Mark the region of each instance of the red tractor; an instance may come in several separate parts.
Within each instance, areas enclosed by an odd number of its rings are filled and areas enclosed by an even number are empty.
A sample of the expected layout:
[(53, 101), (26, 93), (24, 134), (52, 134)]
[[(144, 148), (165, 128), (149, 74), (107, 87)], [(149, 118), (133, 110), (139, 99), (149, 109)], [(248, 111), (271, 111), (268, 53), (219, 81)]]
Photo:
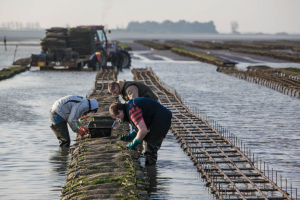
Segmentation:
[[(111, 56), (110, 52), (119, 51), (123, 54), (123, 63), (122, 68), (129, 68), (131, 65), (131, 58), (129, 53), (125, 50), (120, 49), (120, 48), (116, 42), (109, 43), (107, 39), (105, 29), (104, 31), (104, 26), (80, 26), (68, 29), (56, 27), (52, 28), (46, 30), (46, 37), (41, 41), (42, 51), (40, 55), (31, 55), (31, 66), (39, 66), (41, 70), (46, 69), (52, 69), (55, 67), (68, 67), (68, 69), (75, 69), (80, 70), (86, 65), (90, 68), (97, 70), (98, 66), (107, 66), (107, 62), (111, 62)], [(90, 56), (96, 52), (101, 52), (100, 62), (96, 64), (90, 62)]]
[[(131, 58), (129, 53), (125, 50), (120, 49), (117, 43), (115, 42), (109, 43), (106, 36), (106, 32), (104, 30), (104, 26), (78, 26), (81, 28), (88, 28), (93, 30), (94, 31), (95, 49), (96, 52), (99, 51), (101, 52), (101, 61), (100, 66), (106, 66), (107, 62), (111, 62), (111, 58), (108, 53), (111, 52), (118, 50), (121, 52), (122, 52), (124, 59), (122, 68), (129, 68), (131, 65)], [(110, 33), (110, 30), (107, 32)]]

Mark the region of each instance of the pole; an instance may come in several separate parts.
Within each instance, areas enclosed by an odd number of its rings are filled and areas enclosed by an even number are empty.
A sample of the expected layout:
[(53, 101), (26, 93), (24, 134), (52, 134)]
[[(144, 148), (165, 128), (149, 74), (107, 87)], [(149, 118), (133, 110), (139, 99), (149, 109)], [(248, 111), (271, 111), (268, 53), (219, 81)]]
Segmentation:
[(14, 55), (13, 64), (15, 62), (15, 58), (18, 46), (17, 44), (16, 47)]
[(6, 44), (6, 36), (4, 36), (4, 41), (5, 51), (7, 51)]

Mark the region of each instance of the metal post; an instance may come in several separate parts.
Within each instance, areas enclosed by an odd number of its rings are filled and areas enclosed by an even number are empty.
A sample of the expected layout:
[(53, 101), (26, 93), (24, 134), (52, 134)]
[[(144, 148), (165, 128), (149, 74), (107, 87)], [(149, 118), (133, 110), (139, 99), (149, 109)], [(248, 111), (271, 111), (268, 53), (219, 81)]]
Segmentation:
[(273, 167), (272, 169), (272, 183), (273, 181)]
[(291, 188), (291, 200), (292, 198), (292, 183), (290, 184)]
[(17, 44), (16, 46), (15, 53), (14, 54), (13, 63), (14, 63), (17, 50), (18, 46)]
[(6, 42), (6, 36), (4, 36), (4, 41), (5, 51), (7, 51)]
[(277, 184), (277, 170), (276, 172), (276, 186)]

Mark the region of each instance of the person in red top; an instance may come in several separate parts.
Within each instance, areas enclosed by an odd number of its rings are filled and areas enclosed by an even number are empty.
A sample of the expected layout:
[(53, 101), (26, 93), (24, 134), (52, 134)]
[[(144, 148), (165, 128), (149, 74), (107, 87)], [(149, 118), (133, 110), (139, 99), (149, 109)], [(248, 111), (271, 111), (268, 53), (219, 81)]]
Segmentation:
[(172, 114), (169, 110), (159, 103), (149, 98), (141, 97), (135, 99), (129, 100), (127, 104), (118, 103), (114, 103), (110, 106), (109, 110), (112, 117), (121, 120), (129, 122), (134, 130), (130, 133), (126, 135), (121, 136), (120, 139), (124, 141), (132, 141), (126, 147), (132, 150), (143, 141), (145, 141), (143, 144), (143, 153), (146, 159), (146, 165), (154, 165), (157, 160), (157, 152), (160, 148), (163, 141), (166, 136), (171, 125)]

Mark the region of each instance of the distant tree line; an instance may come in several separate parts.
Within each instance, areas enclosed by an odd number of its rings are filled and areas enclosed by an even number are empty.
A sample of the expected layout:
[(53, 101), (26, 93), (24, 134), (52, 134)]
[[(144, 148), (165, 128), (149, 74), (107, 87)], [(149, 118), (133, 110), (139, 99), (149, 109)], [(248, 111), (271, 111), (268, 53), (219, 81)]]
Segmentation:
[(22, 22), (12, 21), (10, 22), (2, 22), (0, 28), (0, 29), (5, 30), (40, 30), (41, 28), (39, 22), (26, 22), (24, 25)]
[(189, 23), (191, 22), (186, 22), (185, 20), (181, 20), (177, 22), (174, 22), (167, 20), (161, 23), (160, 23), (152, 21), (148, 21), (140, 23), (138, 22), (130, 22), (125, 30), (131, 32), (136, 32), (157, 33), (201, 33), (218, 34), (218, 33), (215, 26), (213, 21), (203, 23), (197, 22)]

